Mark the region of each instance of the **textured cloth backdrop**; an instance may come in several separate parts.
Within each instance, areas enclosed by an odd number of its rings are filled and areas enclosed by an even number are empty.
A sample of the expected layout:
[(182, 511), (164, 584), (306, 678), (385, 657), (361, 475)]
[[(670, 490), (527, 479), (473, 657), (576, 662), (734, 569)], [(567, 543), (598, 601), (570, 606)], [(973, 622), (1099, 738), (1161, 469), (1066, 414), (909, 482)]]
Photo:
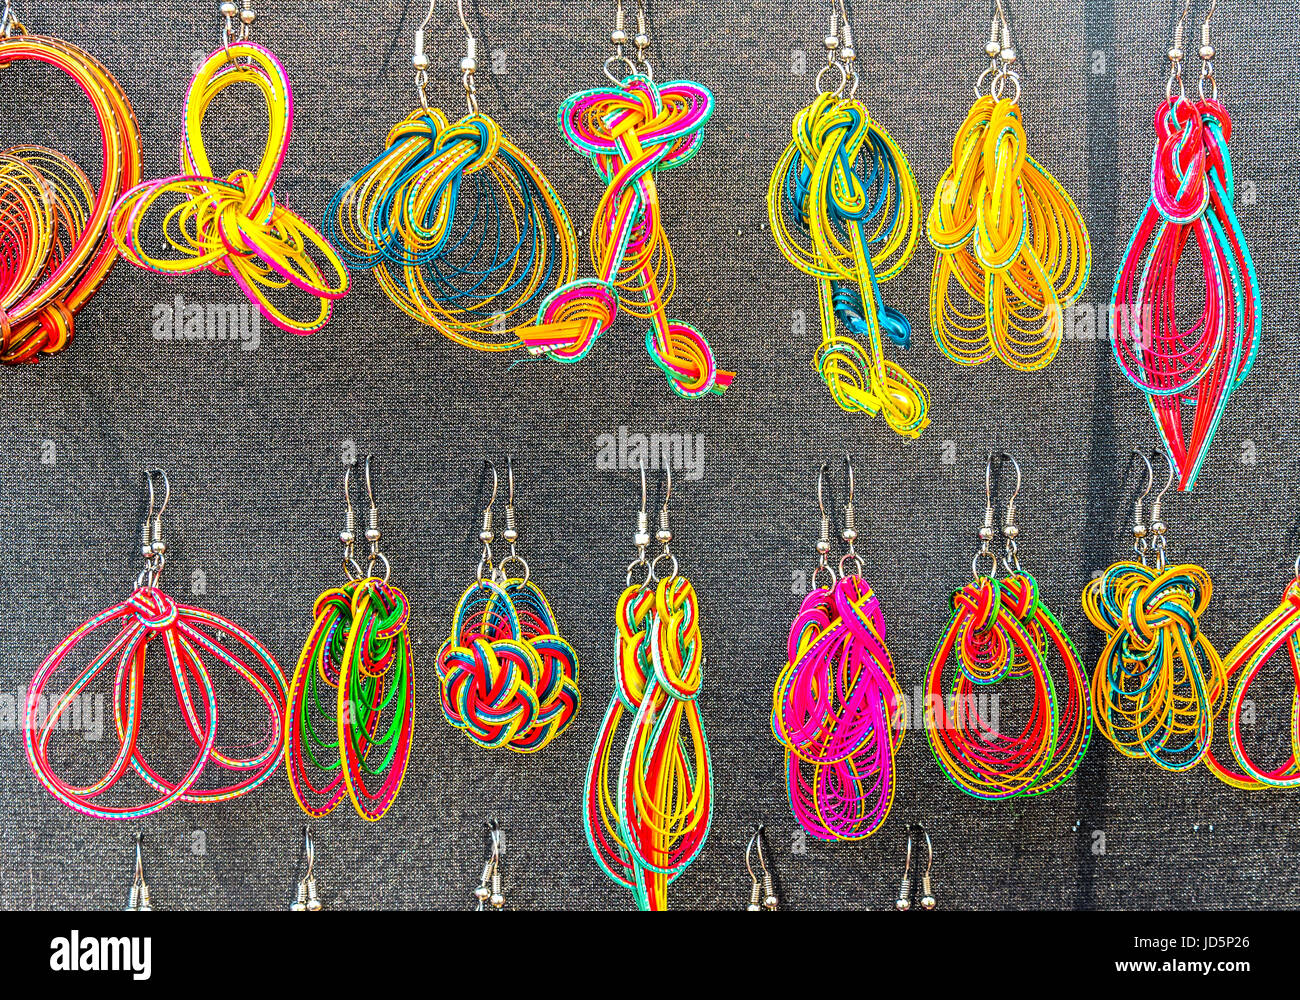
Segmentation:
[[(889, 825), (866, 844), (797, 846), (767, 712), (798, 597), (793, 573), (811, 566), (817, 463), (848, 447), (855, 457), (867, 574), (878, 586), (904, 688), (920, 684), (954, 589), (968, 577), (986, 448), (1010, 448), (1026, 470), (1020, 506), (1026, 559), (1091, 667), (1100, 645), (1077, 605), (1082, 585), (1123, 551), (1126, 513), (1118, 477), (1129, 448), (1156, 440), (1140, 397), (1121, 380), (1104, 338), (1069, 340), (1046, 373), (953, 370), (927, 333), (928, 244), (886, 294), (916, 327), (909, 367), (932, 389), (933, 424), (918, 442), (899, 441), (879, 421), (838, 411), (809, 364), (817, 337), (814, 284), (783, 261), (766, 226), (766, 181), (822, 58), (823, 10), (769, 0), (652, 4), (653, 61), (662, 78), (690, 76), (713, 88), (718, 106), (700, 156), (660, 184), (681, 283), (671, 312), (701, 328), (737, 381), (725, 398), (693, 403), (672, 397), (625, 319), (576, 367), (474, 356), (404, 318), (363, 273), (325, 331), (303, 339), (263, 327), (259, 348), (153, 339), (152, 308), (179, 293), (196, 302), (239, 302), (233, 282), (204, 277), (170, 283), (121, 263), (81, 317), (68, 352), (0, 375), (1, 508), (10, 538), (0, 557), (0, 677), (8, 709), (0, 754), (0, 903), (6, 908), (120, 907), (128, 884), (131, 827), (90, 821), (58, 805), (31, 778), (14, 714), (36, 664), (72, 627), (118, 598), (134, 573), (144, 466), (171, 471), (169, 589), (246, 625), (291, 670), (319, 590), (336, 577), (341, 461), (373, 450), (387, 553), (411, 602), (419, 697), (415, 748), (401, 797), (382, 823), (366, 826), (346, 806), (316, 826), (319, 884), (329, 906), (466, 908), (482, 862), (481, 822), (494, 815), (507, 825), (510, 906), (626, 908), (630, 898), (603, 878), (584, 844), (580, 803), (585, 763), (611, 684), (611, 608), (623, 581), (638, 490), (635, 471), (598, 469), (598, 438), (619, 430), (703, 435), (703, 476), (674, 492), (675, 545), (702, 598), (708, 665), (701, 707), (712, 745), (717, 797), (709, 845), (670, 893), (677, 908), (738, 908), (748, 892), (741, 856), (750, 822), (765, 817), (786, 905), (799, 908), (890, 907), (901, 871), (905, 821), (924, 820), (934, 835), (936, 889), (943, 908), (1153, 908), (1297, 905), (1300, 798), (1230, 791), (1204, 771), (1172, 776), (1122, 759), (1098, 737), (1074, 780), (1045, 799), (996, 805), (964, 798), (942, 778), (919, 731), (901, 749), (899, 793)], [(1217, 583), (1206, 625), (1223, 653), (1278, 601), (1295, 553), (1297, 290), (1295, 137), (1300, 119), (1290, 2), (1228, 2), (1218, 15), (1219, 79), (1232, 116), (1241, 215), (1262, 279), (1266, 338), (1256, 371), (1231, 405), (1195, 496), (1168, 502), (1172, 556), (1202, 561)], [(1173, 5), (1132, 0), (1044, 0), (1010, 5), (1024, 72), (1023, 108), (1031, 147), (1075, 197), (1091, 229), (1095, 258), (1085, 302), (1105, 310), (1117, 265), (1147, 193), (1154, 106), (1162, 96)], [(583, 707), (570, 731), (534, 757), (482, 753), (441, 720), (432, 660), (475, 559), (483, 458), (515, 454), (524, 551), (582, 659)], [(296, 130), (278, 194), (314, 221), (338, 186), (379, 149), (387, 128), (414, 104), (408, 53), (424, 0), (262, 2), (253, 37), (280, 55), (295, 85)], [(554, 110), (570, 92), (600, 84), (613, 3), (472, 1), (482, 103), (549, 175), (583, 228), (599, 194), (589, 166), (560, 141)], [(883, 2), (856, 15), (863, 97), (911, 159), (927, 206), (969, 102), (989, 19), (985, 2)], [(143, 823), (157, 907), (283, 907), (290, 889), (301, 818), (282, 774), (230, 806), (175, 808)], [(146, 144), (146, 178), (172, 173), (182, 99), (194, 65), (218, 39), (216, 2), (23, 0), (19, 12), (32, 31), (66, 37), (101, 59), (133, 98)], [(83, 97), (36, 70), (0, 72), (0, 140), (99, 150)], [(430, 28), (434, 102), (456, 115), (463, 36), (443, 1)], [(264, 118), (253, 97), (230, 95), (211, 118), (210, 136), (227, 143), (222, 172), (253, 155)]]

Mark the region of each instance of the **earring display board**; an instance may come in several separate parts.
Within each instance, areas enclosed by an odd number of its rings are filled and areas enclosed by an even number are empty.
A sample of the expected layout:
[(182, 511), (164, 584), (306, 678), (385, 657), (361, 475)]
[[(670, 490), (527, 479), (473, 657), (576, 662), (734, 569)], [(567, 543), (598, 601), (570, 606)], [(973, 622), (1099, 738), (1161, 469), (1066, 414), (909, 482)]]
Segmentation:
[[(901, 877), (907, 822), (923, 822), (933, 839), (935, 890), (941, 908), (1162, 909), (1292, 907), (1300, 903), (1300, 798), (1226, 788), (1202, 768), (1175, 775), (1121, 757), (1098, 735), (1073, 780), (1043, 798), (988, 803), (963, 796), (942, 775), (918, 726), (901, 745), (894, 812), (878, 834), (859, 844), (802, 839), (785, 798), (782, 750), (770, 732), (771, 692), (815, 557), (817, 466), (831, 459), (831, 500), (844, 503), (843, 451), (852, 453), (864, 574), (879, 594), (901, 689), (914, 699), (948, 619), (952, 592), (969, 581), (988, 450), (1012, 452), (1022, 467), (1020, 556), (1092, 671), (1102, 644), (1078, 605), (1083, 585), (1128, 551), (1134, 477), (1128, 451), (1158, 443), (1142, 398), (1120, 375), (1106, 337), (1113, 278), (1149, 192), (1153, 115), (1164, 93), (1173, 10), (1135, 0), (1057, 0), (1012, 6), (1030, 148), (1076, 200), (1092, 237), (1092, 274), (1054, 363), (1038, 373), (952, 366), (928, 334), (929, 245), (885, 292), (914, 325), (906, 367), (930, 389), (931, 425), (916, 441), (899, 438), (878, 419), (841, 412), (808, 362), (819, 340), (816, 289), (774, 247), (765, 201), (768, 179), (824, 60), (822, 7), (758, 0), (692, 4), (652, 2), (650, 58), (660, 79), (698, 79), (717, 99), (699, 155), (658, 181), (679, 279), (670, 313), (698, 326), (735, 382), (723, 397), (677, 398), (645, 355), (641, 322), (624, 315), (578, 365), (469, 352), (405, 317), (363, 271), (322, 332), (300, 338), (234, 309), (238, 333), (185, 320), (244, 303), (230, 280), (207, 275), (171, 280), (120, 263), (80, 314), (67, 351), (0, 374), (0, 512), (10, 529), (0, 559), (0, 908), (120, 908), (129, 882), (135, 825), (92, 820), (65, 809), (36, 783), (25, 760), (21, 715), (27, 682), (47, 652), (82, 621), (123, 598), (137, 572), (143, 469), (164, 466), (171, 480), (166, 588), (248, 628), (291, 673), (321, 589), (338, 582), (342, 471), (370, 454), (392, 580), (408, 596), (416, 683), (415, 739), (402, 793), (380, 823), (365, 823), (348, 807), (312, 824), (321, 899), (345, 908), (470, 908), (482, 868), (485, 819), (503, 824), (509, 908), (628, 908), (631, 897), (601, 874), (586, 844), (581, 803), (587, 761), (613, 680), (613, 609), (632, 556), (641, 450), (651, 453), (650, 504), (662, 496), (661, 453), (674, 461), (673, 549), (699, 592), (707, 661), (700, 703), (716, 775), (712, 829), (702, 856), (671, 887), (673, 908), (736, 909), (748, 900), (743, 847), (761, 819), (785, 907), (888, 909)], [(1215, 23), (1220, 96), (1232, 112), (1238, 214), (1260, 276), (1264, 342), (1253, 375), (1232, 399), (1194, 494), (1166, 496), (1170, 559), (1203, 564), (1216, 586), (1202, 625), (1223, 655), (1280, 601), (1300, 542), (1295, 506), (1300, 208), (1292, 142), (1300, 117), (1290, 34), (1292, 3), (1225, 4)], [(582, 704), (570, 728), (536, 755), (481, 751), (442, 719), (434, 660), (478, 559), (486, 458), (503, 468), (513, 455), (521, 549), (580, 659)], [(387, 130), (417, 105), (409, 54), (422, 3), (264, 0), (251, 36), (278, 54), (294, 84), (294, 130), (276, 196), (313, 224), (336, 191), (382, 149)], [(561, 191), (583, 246), (601, 186), (556, 128), (556, 109), (571, 92), (602, 85), (614, 4), (540, 0), (519, 6), (473, 0), (466, 11), (479, 40), (478, 100)], [(986, 10), (941, 0), (863, 4), (854, 14), (862, 99), (909, 158), (927, 210), (985, 61)], [(227, 805), (180, 805), (141, 822), (155, 908), (283, 908), (293, 887), (303, 820), (281, 768), (261, 789)], [(30, 31), (64, 37), (100, 59), (134, 101), (149, 178), (173, 174), (185, 88), (221, 33), (216, 4), (27, 0), (20, 12)], [(0, 146), (34, 142), (71, 152), (97, 177), (100, 135), (80, 93), (37, 66), (0, 70)], [(256, 94), (228, 92), (208, 112), (207, 146), (220, 176), (259, 156), (268, 118)], [(430, 103), (458, 118), (464, 32), (443, 3), (426, 31)], [(1282, 663), (1256, 696), (1247, 740), (1284, 758), (1291, 705)], [(113, 743), (111, 704), (104, 698), (78, 722), (86, 744)], [(234, 718), (254, 746), (266, 722)]]

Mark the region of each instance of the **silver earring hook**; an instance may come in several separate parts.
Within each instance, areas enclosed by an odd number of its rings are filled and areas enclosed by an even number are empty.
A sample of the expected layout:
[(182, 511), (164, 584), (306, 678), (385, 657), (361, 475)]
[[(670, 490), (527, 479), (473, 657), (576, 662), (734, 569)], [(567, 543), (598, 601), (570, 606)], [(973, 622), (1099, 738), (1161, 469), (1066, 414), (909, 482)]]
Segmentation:
[(483, 511), (479, 538), (482, 548), (476, 574), (479, 584), (495, 580), (497, 574), (491, 546), (495, 539), (493, 507), (497, 498), (499, 487), (499, 478), (495, 464), (486, 458), (483, 463), (492, 472), (492, 492)]
[(1151, 519), (1150, 530), (1152, 537), (1151, 548), (1156, 554), (1156, 564), (1157, 572), (1163, 572), (1166, 565), (1167, 525), (1163, 517), (1162, 509), (1163, 499), (1174, 483), (1176, 473), (1174, 465), (1167, 453), (1160, 449), (1153, 448), (1151, 453), (1160, 455), (1166, 461), (1169, 470), (1166, 483), (1151, 505)]
[[(167, 546), (163, 535), (162, 518), (170, 499), (170, 483), (166, 473), (161, 467), (144, 470), (149, 494), (149, 510), (142, 529), (141, 550), (147, 565), (137, 577), (136, 587), (147, 585), (151, 587), (157, 586), (166, 561)], [(163, 490), (162, 504), (157, 504), (154, 476), (161, 478)]]
[(361, 579), (365, 575), (355, 557), (356, 527), (356, 513), (350, 497), (350, 478), (351, 468), (347, 467), (343, 479), (343, 494), (345, 501), (345, 525), (339, 536), (343, 549), (342, 565), (346, 576), (349, 581)]
[(457, 11), (460, 22), (466, 34), (466, 53), (460, 62), (461, 75), (468, 111), (471, 116), (478, 114), (477, 88), (474, 82), (474, 74), (477, 68), (477, 41), (467, 22), (464, 9), (464, 0), (457, 0)]
[(1134, 539), (1133, 549), (1144, 566), (1148, 563), (1149, 545), (1147, 539), (1148, 531), (1143, 514), (1143, 506), (1154, 485), (1154, 470), (1147, 451), (1133, 447), (1130, 452), (1130, 461), (1133, 456), (1139, 457), (1145, 465), (1147, 473), (1146, 485), (1134, 502), (1133, 524), (1131, 530)]
[(651, 541), (649, 529), (647, 480), (644, 456), (641, 456), (640, 467), (641, 502), (637, 517), (637, 525), (632, 539), (637, 550), (637, 556), (627, 567), (625, 586), (631, 586), (633, 571), (638, 567), (645, 567), (645, 577), (641, 584), (642, 588), (648, 587), (653, 580), (653, 568), (647, 557), (647, 550)]
[(911, 825), (907, 831), (905, 869), (900, 885), (899, 893), (895, 903), (896, 910), (903, 912), (910, 910), (912, 903), (912, 879), (911, 875), (914, 843)]
[(920, 902), (922, 909), (927, 911), (935, 909), (937, 902), (933, 892), (931, 872), (934, 858), (933, 844), (928, 829), (918, 822), (915, 827), (924, 837), (927, 853), (926, 865), (921, 877), (922, 889), (922, 896)]
[(673, 483), (671, 462), (665, 462), (664, 466), (666, 473), (666, 488), (659, 516), (659, 527), (655, 537), (661, 547), (660, 551), (650, 563), (650, 575), (653, 580), (665, 579), (658, 572), (657, 567), (661, 560), (668, 560), (671, 570), (668, 580), (675, 579), (679, 572), (678, 560), (671, 550), (672, 535), (669, 517), (669, 503), (672, 496)]
[(824, 501), (824, 478), (829, 466), (828, 461), (823, 461), (819, 469), (817, 479), (817, 498), (820, 511), (820, 523), (818, 539), (815, 547), (818, 557), (818, 561), (812, 575), (813, 590), (818, 589), (818, 575), (824, 573), (829, 574), (830, 583), (826, 590), (833, 589), (837, 579), (835, 571), (829, 560), (832, 547), (830, 537), (830, 520)]
[(380, 551), (380, 541), (382, 536), (378, 521), (378, 511), (373, 488), (371, 471), (372, 455), (367, 454), (364, 465), (364, 478), (369, 504), (367, 528), (365, 534), (369, 547), (367, 571), (371, 577), (375, 576), (375, 562), (383, 563), (383, 571), (382, 582), (387, 583), (391, 574), (391, 565), (386, 555)]
[(986, 496), (988, 504), (986, 511), (986, 525), (992, 526), (990, 516), (995, 514), (991, 493), (991, 476), (995, 458), (1000, 462), (1010, 462), (1016, 471), (1016, 484), (1011, 497), (1007, 500), (1001, 532), (1004, 540), (1004, 556), (1002, 563), (1004, 571), (1009, 574), (1013, 570), (1018, 573), (1022, 570), (1018, 555), (1019, 545), (1019, 528), (1015, 520), (1017, 510), (1016, 503), (1022, 488), (1022, 471), (1018, 461), (1011, 453), (1005, 451), (996, 453), (989, 451), (986, 465)]
[(1172, 101), (1174, 89), (1176, 83), (1180, 98), (1186, 98), (1186, 93), (1182, 73), (1185, 54), (1184, 47), (1186, 25), (1190, 12), (1190, 0), (1185, 0), (1182, 11), (1174, 28), (1173, 41), (1167, 55), (1170, 65), (1170, 74), (1167, 81), (1166, 90), (1166, 98)]
[(997, 555), (992, 549), (992, 543), (998, 534), (995, 525), (996, 517), (992, 492), (992, 477), (995, 454), (991, 449), (986, 455), (985, 482), (986, 506), (983, 521), (977, 532), (979, 546), (972, 560), (971, 565), (973, 578), (980, 579), (981, 575), (979, 568), (981, 558), (987, 559), (991, 565), (987, 574), (988, 579), (997, 579), (1000, 561)]
[(519, 586), (526, 586), (530, 578), (530, 569), (526, 560), (517, 553), (516, 545), (519, 538), (514, 501), (513, 457), (507, 454), (508, 486), (508, 496), (506, 508), (506, 524), (503, 537), (510, 547), (510, 553), (497, 565), (496, 574), (499, 583), (504, 587), (510, 578), (505, 568), (513, 563), (522, 568), (522, 577), (514, 578), (521, 581)]
[(297, 884), (296, 891), (289, 907), (291, 911), (300, 912), (305, 911), (316, 912), (323, 909), (323, 905), (319, 897), (314, 873), (315, 853), (314, 838), (309, 827), (305, 824), (302, 828), (302, 843), (299, 867), (305, 869)]
[(840, 534), (846, 548), (838, 563), (838, 575), (842, 579), (849, 575), (846, 571), (846, 564), (850, 562), (854, 564), (854, 575), (861, 576), (864, 569), (863, 560), (856, 550), (856, 540), (858, 533), (856, 526), (856, 512), (854, 503), (855, 489), (855, 474), (850, 453), (846, 450), (844, 454), (848, 479), (848, 494), (844, 509), (844, 522)]
[(412, 65), (415, 71), (415, 81), (419, 98), (423, 107), (426, 111), (430, 110), (426, 92), (429, 79), (428, 71), (431, 61), (425, 50), (425, 30), (433, 17), (435, 6), (435, 0), (430, 0), (429, 9), (425, 18), (415, 32)]
[(132, 883), (128, 895), (128, 901), (124, 909), (130, 912), (146, 912), (152, 910), (150, 889), (147, 882), (142, 850), (142, 831), (137, 830), (134, 836), (134, 859)]

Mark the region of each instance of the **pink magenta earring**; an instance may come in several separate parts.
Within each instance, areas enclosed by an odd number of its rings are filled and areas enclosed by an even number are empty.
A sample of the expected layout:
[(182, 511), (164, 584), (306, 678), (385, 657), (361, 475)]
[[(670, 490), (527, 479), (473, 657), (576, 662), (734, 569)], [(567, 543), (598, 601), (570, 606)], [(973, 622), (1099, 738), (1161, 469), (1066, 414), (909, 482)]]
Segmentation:
[(823, 499), (824, 462), (816, 484), (822, 521), (811, 588), (789, 632), (787, 664), (778, 677), (773, 694), (772, 731), (785, 750), (789, 803), (801, 826), (816, 837), (829, 840), (862, 840), (883, 826), (892, 805), (896, 786), (896, 756), (906, 731), (904, 703), (885, 638), (885, 621), (875, 592), (862, 576), (863, 560), (856, 550), (857, 529), (853, 498), (854, 476), (848, 455), (849, 490), (841, 536), (847, 548), (839, 563), (839, 577), (831, 561), (830, 522)]

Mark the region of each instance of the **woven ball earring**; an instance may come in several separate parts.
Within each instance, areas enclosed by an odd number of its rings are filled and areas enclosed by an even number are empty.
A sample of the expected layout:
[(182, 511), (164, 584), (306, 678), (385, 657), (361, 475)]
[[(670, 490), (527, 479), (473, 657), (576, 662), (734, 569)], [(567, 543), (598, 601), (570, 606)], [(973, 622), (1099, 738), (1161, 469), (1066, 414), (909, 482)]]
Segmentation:
[[(711, 348), (701, 332), (689, 324), (669, 318), (666, 310), (676, 287), (677, 269), (665, 228), (656, 176), (692, 160), (703, 142), (703, 128), (713, 114), (713, 94), (701, 84), (683, 79), (656, 84), (648, 56), (650, 42), (645, 0), (637, 1), (637, 33), (629, 40), (622, 0), (618, 0), (616, 26), (610, 37), (615, 50), (602, 67), (613, 87), (582, 91), (569, 97), (559, 109), (559, 123), (570, 145), (589, 158), (603, 189), (590, 232), (590, 255), (595, 277), (568, 282), (549, 294), (539, 308), (535, 326), (517, 331), (529, 351), (566, 364), (580, 361), (612, 326), (620, 310), (650, 324), (644, 338), (647, 353), (678, 395), (690, 398), (725, 392), (734, 374), (717, 368)], [(629, 42), (635, 46), (635, 56), (626, 53)]]
[(488, 114), (480, 110), (476, 84), (477, 42), (466, 21), (463, 0), (457, 0), (457, 11), (466, 35), (466, 56), (459, 62), (467, 114), (453, 124), (443, 112), (430, 106), (427, 91), (431, 62), (424, 33), (434, 14), (434, 0), (415, 35), (413, 62), (419, 106), (389, 131), (385, 150), (344, 185), (325, 210), (324, 230), (352, 270), (371, 270), (385, 295), (403, 312), (461, 345), (483, 351), (507, 351), (521, 346), (517, 327), (531, 322), (545, 294), (574, 280), (578, 256), (575, 232), (561, 199), (543, 173)]
[(508, 494), (504, 539), (511, 551), (498, 563), (494, 563), (492, 545), (496, 538), (492, 509), (499, 486), (496, 468), (492, 465), (493, 493), (484, 512), (480, 538), (482, 550), (475, 578), (465, 590), (455, 610), (450, 634), (438, 652), (442, 708), (447, 721), (481, 747), (528, 753), (541, 750), (569, 727), (580, 705), (578, 657), (570, 644), (561, 637), (554, 612), (542, 590), (532, 581), (530, 567), (516, 549), (519, 536), (514, 493), (513, 460), (508, 460)]
[[(1201, 27), (1199, 99), (1187, 96), (1182, 74), (1184, 33), (1191, 0), (1186, 1), (1168, 54), (1171, 67), (1164, 100), (1155, 114), (1156, 143), (1148, 204), (1135, 230), (1116, 281), (1111, 310), (1111, 346), (1121, 370), (1146, 399), (1183, 492), (1193, 488), (1232, 393), (1245, 381), (1257, 355), (1262, 329), (1259, 285), (1245, 236), (1235, 212), (1235, 190), (1229, 146), (1233, 122), (1219, 99), (1209, 24), (1219, 0), (1214, 0)], [(1198, 248), (1204, 285), (1200, 315), (1190, 327), (1179, 329), (1180, 261), (1190, 244)]]
[(1214, 722), (1227, 694), (1223, 662), (1198, 622), (1210, 600), (1213, 588), (1207, 571), (1194, 564), (1166, 565), (1166, 524), (1162, 517), (1161, 501), (1177, 475), (1172, 465), (1166, 487), (1152, 504), (1150, 530), (1143, 520), (1143, 501), (1152, 488), (1153, 471), (1147, 454), (1136, 451), (1148, 468), (1147, 488), (1135, 502), (1132, 533), (1138, 561), (1124, 560), (1113, 565), (1086, 586), (1081, 600), (1086, 615), (1107, 639), (1092, 678), (1093, 715), (1099, 729), (1123, 756), (1146, 760), (1167, 771), (1188, 771), (1204, 761), (1213, 744)]
[(905, 155), (856, 95), (860, 83), (847, 9), (840, 24), (833, 6), (826, 44), (828, 62), (816, 76), (817, 98), (793, 119), (793, 138), (773, 169), (767, 196), (769, 220), (778, 247), (790, 263), (817, 280), (822, 339), (813, 362), (839, 407), (883, 417), (892, 430), (916, 438), (928, 424), (928, 395), (923, 385), (883, 353), (885, 339), (904, 349), (911, 345), (911, 325), (904, 314), (884, 304), (880, 284), (898, 275), (911, 260), (917, 244), (921, 211), (919, 189)]
[(630, 891), (639, 910), (667, 910), (669, 886), (698, 856), (707, 838), (712, 818), (712, 765), (698, 702), (705, 664), (698, 598), (690, 581), (680, 571), (669, 524), (668, 503), (673, 489), (670, 467), (656, 535), (661, 551), (651, 559), (647, 552), (650, 542), (644, 462), (641, 469), (642, 501), (634, 537), (638, 557), (627, 567), (626, 586), (616, 605), (615, 685), (587, 770), (584, 821), (590, 849), (607, 877)]
[(1060, 183), (1028, 153), (1020, 106), (1021, 88), (1017, 59), (1003, 0), (996, 0), (985, 52), (991, 62), (975, 82), (976, 99), (954, 140), (952, 162), (939, 182), (928, 219), (927, 234), (936, 251), (930, 294), (931, 327), (937, 344), (953, 362), (966, 366), (982, 365), (995, 357), (1014, 370), (1029, 372), (1044, 368), (1054, 359), (1064, 335), (1064, 311), (1078, 301), (1091, 271), (1090, 241), (1082, 216)]
[[(93, 183), (75, 158), (41, 145), (16, 145), (0, 152), (0, 301), (0, 363), (13, 364), (31, 362), (62, 349), (73, 339), (75, 316), (102, 284), (117, 257), (108, 229), (110, 213), (120, 194), (140, 180), (142, 156), (139, 130), (129, 101), (115, 78), (86, 52), (61, 39), (29, 34), (7, 0), (0, 18), (0, 70), (24, 62), (42, 63), (68, 76), (89, 100), (102, 141), (101, 172), (98, 184)], [(99, 154), (86, 150), (88, 161)]]
[(409, 632), (409, 604), (402, 591), (389, 583), (391, 564), (380, 548), (381, 534), (371, 475), (371, 455), (365, 458), (364, 475), (369, 507), (364, 539), (370, 546), (363, 569), (357, 549), (356, 519), (350, 496), (350, 468), (342, 480), (347, 519), (340, 535), (345, 582), (323, 592), (315, 601), (313, 626), (303, 646), (290, 688), (286, 764), (294, 797), (307, 815), (317, 818), (329, 814), (346, 796), (363, 819), (376, 822), (388, 811), (400, 789), (409, 759), (414, 730), (414, 670)]
[(862, 576), (864, 562), (856, 550), (857, 533), (852, 464), (847, 455), (849, 485), (841, 536), (847, 548), (839, 563), (840, 578), (831, 562), (830, 522), (823, 499), (824, 462), (818, 474), (817, 491), (822, 520), (812, 587), (790, 629), (786, 664), (773, 689), (772, 731), (785, 749), (788, 797), (795, 816), (803, 828), (820, 839), (857, 840), (870, 836), (882, 826), (891, 810), (896, 786), (896, 755), (907, 730), (903, 700), (885, 638), (885, 619), (874, 591)]
[[(318, 232), (276, 198), (273, 188), (287, 154), (293, 127), (293, 94), (286, 70), (271, 51), (249, 40), (256, 14), (249, 0), (240, 8), (231, 0), (219, 6), (224, 22), (221, 45), (200, 65), (189, 87), (184, 111), (179, 174), (140, 184), (126, 193), (113, 209), (112, 232), (123, 258), (139, 267), (168, 277), (205, 271), (230, 277), (267, 320), (284, 331), (308, 335), (322, 328), (331, 317), (334, 302), (348, 292), (349, 274), (333, 249)], [(239, 168), (225, 178), (216, 178), (202, 134), (205, 116), (220, 94), (237, 84), (253, 87), (266, 104), (268, 127), (262, 156), (255, 170)], [(151, 245), (165, 243), (167, 249), (156, 255)]]
[[(39, 666), (28, 689), (24, 730), (28, 759), (39, 781), (57, 800), (91, 817), (116, 820), (137, 819), (160, 811), (176, 802), (217, 803), (244, 796), (265, 781), (279, 764), (284, 751), (286, 685), (278, 665), (261, 643), (242, 628), (214, 613), (175, 602), (159, 586), (169, 552), (161, 521), (170, 499), (170, 485), (163, 470), (146, 471), (149, 506), (140, 538), (145, 563), (128, 598), (90, 619), (66, 637)], [(102, 777), (84, 786), (55, 774), (49, 747), (55, 732), (66, 729), (91, 695), (91, 684), (115, 661), (111, 694), (117, 752)], [(153, 735), (169, 728), (145, 702), (146, 676), (169, 674), (184, 721), (179, 739), (192, 741), (195, 757), (179, 777), (163, 775), (140, 741), (141, 733)], [(234, 739), (219, 728), (219, 720), (238, 716), (227, 706), (220, 711), (214, 672), (227, 670), (250, 688), (268, 723), (265, 745), (245, 757), (237, 754), (248, 746), (247, 738)], [(149, 791), (122, 804), (100, 804), (131, 769)], [(103, 627), (116, 624), (118, 631), (106, 645), (85, 655), (92, 636)], [(44, 691), (56, 675), (75, 675), (60, 694), (51, 698)], [(218, 781), (199, 783), (203, 774), (230, 772)]]

